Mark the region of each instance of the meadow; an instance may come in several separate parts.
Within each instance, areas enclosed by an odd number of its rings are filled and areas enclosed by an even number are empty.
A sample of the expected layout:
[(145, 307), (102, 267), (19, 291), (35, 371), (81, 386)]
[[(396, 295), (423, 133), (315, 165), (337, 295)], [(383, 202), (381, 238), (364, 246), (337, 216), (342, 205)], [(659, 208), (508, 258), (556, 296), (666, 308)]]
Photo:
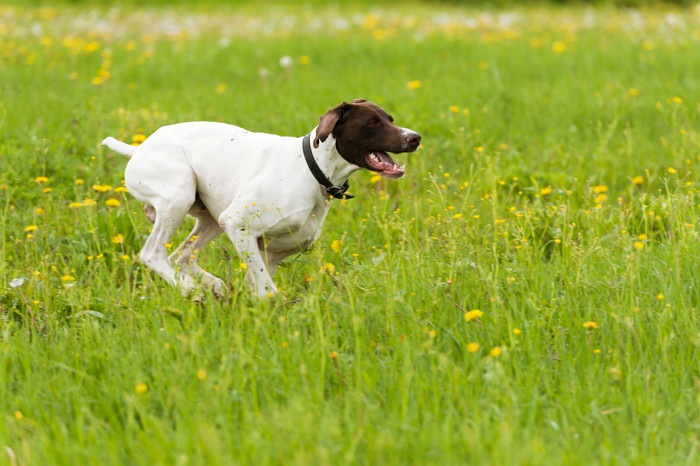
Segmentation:
[[(633, 10), (604, 7), (512, 6), (498, 9), (419, 3), (344, 6), (246, 3), (238, 8), (86, 5), (0, 7), (0, 465), (460, 464), (527, 465), (692, 465), (700, 459), (700, 242), (700, 132), (700, 8), (657, 7)], [(423, 148), (395, 159), (408, 165), (404, 179), (386, 180), (364, 171), (350, 178), (353, 200), (335, 201), (322, 234), (312, 250), (287, 261), (274, 276), (281, 296), (266, 301), (249, 296), (244, 280), (245, 271), (230, 242), (221, 237), (202, 252), (200, 263), (229, 284), (226, 298), (188, 299), (138, 263), (138, 252), (152, 225), (123, 186), (125, 159), (99, 145), (109, 135), (137, 144), (161, 125), (188, 120), (226, 121), (257, 131), (303, 136), (328, 108), (359, 96), (381, 104), (403, 125), (423, 134)]]

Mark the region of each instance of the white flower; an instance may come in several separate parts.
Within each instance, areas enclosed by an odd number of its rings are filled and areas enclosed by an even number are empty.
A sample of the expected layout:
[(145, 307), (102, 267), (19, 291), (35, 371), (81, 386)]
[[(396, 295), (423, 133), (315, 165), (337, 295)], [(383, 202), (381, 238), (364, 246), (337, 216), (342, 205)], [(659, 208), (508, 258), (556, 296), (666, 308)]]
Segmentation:
[(13, 288), (17, 288), (22, 286), (28, 279), (26, 278), (20, 277), (22, 278), (18, 278), (12, 279), (9, 283), (10, 287)]
[(279, 63), (282, 68), (287, 68), (291, 67), (293, 63), (293, 59), (289, 56), (285, 55), (280, 58)]

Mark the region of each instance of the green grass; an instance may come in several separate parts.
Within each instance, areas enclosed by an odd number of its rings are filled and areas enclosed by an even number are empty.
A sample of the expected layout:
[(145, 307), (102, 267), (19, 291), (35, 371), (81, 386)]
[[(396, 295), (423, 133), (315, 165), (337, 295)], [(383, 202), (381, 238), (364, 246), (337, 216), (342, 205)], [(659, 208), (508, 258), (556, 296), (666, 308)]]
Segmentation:
[[(0, 15), (0, 465), (86, 464), (521, 464), (697, 464), (700, 444), (699, 197), (698, 192), (700, 83), (700, 18), (690, 10), (656, 9), (637, 13), (611, 9), (529, 8), (512, 11), (463, 9), (453, 6), (405, 5), (368, 12), (358, 7), (248, 6), (240, 10), (215, 8), (190, 14), (185, 7), (104, 9), (2, 7)], [(392, 112), (398, 123), (423, 133), (424, 148), (396, 159), (408, 163), (405, 179), (378, 182), (365, 172), (351, 178), (352, 201), (335, 202), (320, 239), (311, 251), (290, 260), (274, 275), (282, 296), (269, 301), (250, 298), (234, 247), (222, 237), (204, 251), (200, 263), (230, 284), (227, 298), (193, 302), (140, 265), (136, 257), (150, 227), (137, 202), (119, 190), (126, 160), (98, 145), (107, 134), (127, 140), (173, 122), (200, 119), (226, 121), (259, 131), (303, 136), (329, 107), (356, 97), (370, 98)], [(280, 67), (282, 55), (294, 59), (291, 68)], [(484, 314), (467, 322), (473, 309)]]

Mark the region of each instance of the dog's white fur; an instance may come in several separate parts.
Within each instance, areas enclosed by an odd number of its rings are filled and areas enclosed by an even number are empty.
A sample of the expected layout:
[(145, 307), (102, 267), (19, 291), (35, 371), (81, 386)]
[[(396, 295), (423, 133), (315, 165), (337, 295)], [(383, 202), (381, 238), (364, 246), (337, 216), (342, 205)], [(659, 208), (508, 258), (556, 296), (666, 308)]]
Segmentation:
[[(195, 278), (219, 295), (225, 290), (223, 281), (200, 268), (196, 263), (197, 255), (206, 244), (223, 232), (230, 238), (247, 267), (247, 277), (255, 293), (260, 296), (271, 296), (278, 292), (271, 275), (283, 259), (308, 248), (318, 237), (331, 203), (306, 165), (302, 149), (302, 138), (250, 132), (232, 125), (210, 122), (188, 122), (162, 127), (137, 148), (108, 136), (102, 143), (111, 149), (130, 157), (125, 173), (126, 185), (131, 194), (146, 205), (146, 213), (155, 225), (140, 254), (142, 262), (186, 294), (195, 287)], [(318, 165), (334, 185), (341, 185), (360, 167), (345, 160), (337, 151), (334, 136), (330, 136), (312, 151)], [(169, 258), (165, 246), (188, 213), (196, 218), (196, 224), (189, 236)], [(311, 141), (315, 139), (317, 126), (312, 132)], [(401, 128), (408, 136), (415, 132)]]

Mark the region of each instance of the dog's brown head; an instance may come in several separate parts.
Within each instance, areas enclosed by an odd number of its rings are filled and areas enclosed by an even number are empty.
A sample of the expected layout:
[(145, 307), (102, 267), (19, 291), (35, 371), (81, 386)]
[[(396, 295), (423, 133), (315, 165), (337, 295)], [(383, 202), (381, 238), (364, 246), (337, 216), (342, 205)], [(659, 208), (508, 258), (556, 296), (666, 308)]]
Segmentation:
[(392, 117), (383, 109), (375, 104), (363, 99), (356, 99), (348, 103), (344, 102), (331, 109), (321, 117), (314, 142), (314, 147), (318, 147), (319, 141), (324, 142), (331, 133), (336, 141), (336, 148), (338, 152), (344, 159), (353, 164), (391, 178), (398, 178), (404, 175), (404, 168), (393, 161), (389, 153), (413, 152), (420, 146), (421, 136), (412, 130), (395, 126)]

